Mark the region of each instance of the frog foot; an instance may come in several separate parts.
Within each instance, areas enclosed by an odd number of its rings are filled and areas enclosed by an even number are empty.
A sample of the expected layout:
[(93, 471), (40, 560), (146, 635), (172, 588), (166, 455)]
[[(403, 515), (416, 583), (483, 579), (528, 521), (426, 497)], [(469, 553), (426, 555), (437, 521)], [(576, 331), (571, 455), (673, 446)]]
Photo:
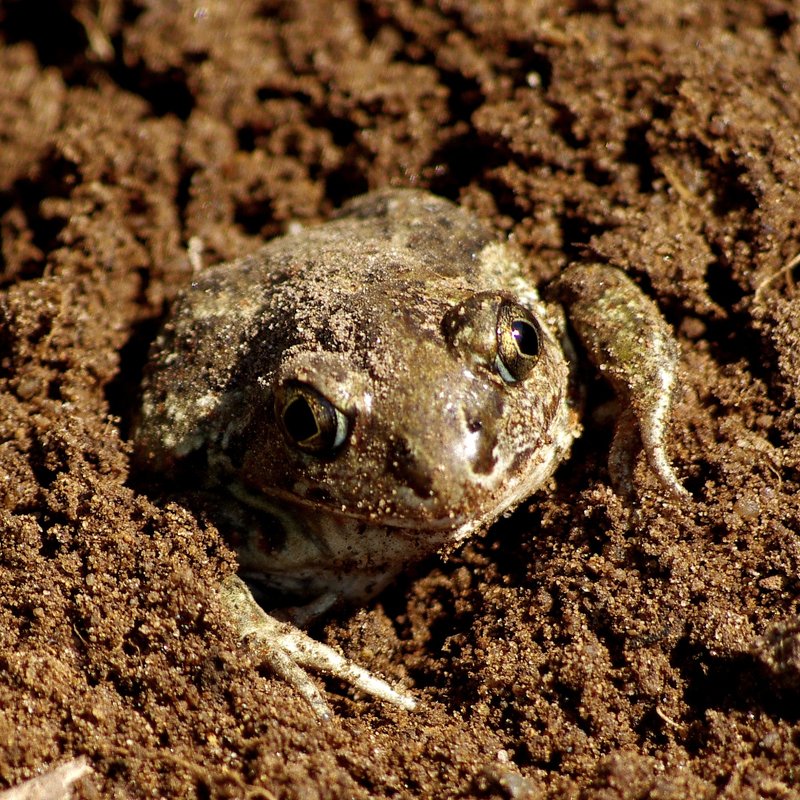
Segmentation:
[(255, 600), (246, 584), (235, 574), (223, 580), (219, 589), (223, 605), (231, 615), (240, 636), (262, 661), (303, 696), (321, 719), (328, 720), (332, 717), (330, 706), (314, 683), (306, 670), (312, 670), (335, 677), (368, 694), (410, 711), (415, 709), (417, 703), (412, 697), (393, 688), (386, 682), (343, 656), (332, 648), (314, 639), (291, 623), (280, 621), (263, 610)]

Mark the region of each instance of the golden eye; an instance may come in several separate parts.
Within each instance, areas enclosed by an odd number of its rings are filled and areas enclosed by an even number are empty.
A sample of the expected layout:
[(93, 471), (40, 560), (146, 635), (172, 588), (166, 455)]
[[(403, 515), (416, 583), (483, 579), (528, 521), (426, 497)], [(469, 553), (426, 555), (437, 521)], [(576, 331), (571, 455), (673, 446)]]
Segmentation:
[(276, 398), (276, 412), (286, 437), (290, 444), (305, 453), (322, 457), (333, 455), (344, 443), (349, 432), (350, 425), (347, 416), (316, 390), (306, 384), (289, 382)]
[(495, 359), (495, 369), (506, 383), (512, 383), (524, 380), (528, 376), (539, 359), (541, 344), (540, 328), (535, 318), (525, 307), (510, 301), (504, 301), (499, 306), (497, 318), (497, 355)]

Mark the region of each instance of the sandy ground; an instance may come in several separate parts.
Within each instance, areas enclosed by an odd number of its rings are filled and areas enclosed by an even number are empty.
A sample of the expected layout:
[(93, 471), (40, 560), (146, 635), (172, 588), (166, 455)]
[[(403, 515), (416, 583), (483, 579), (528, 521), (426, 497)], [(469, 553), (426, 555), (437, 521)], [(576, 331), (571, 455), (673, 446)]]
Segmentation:
[[(796, 284), (800, 238), (800, 3), (785, 1), (553, 2), (549, 0), (210, 0), (206, 2), (5, 0), (0, 9), (0, 788), (82, 755), (94, 771), (76, 784), (76, 797), (316, 798), (800, 798), (800, 446), (800, 303)], [(318, 625), (313, 633), (379, 673), (409, 686), (422, 710), (406, 714), (328, 684), (337, 719), (321, 725), (300, 698), (241, 653), (212, 588), (235, 562), (216, 529), (175, 499), (145, 493), (129, 466), (128, 425), (147, 348), (170, 299), (191, 274), (186, 246), (199, 236), (207, 265), (247, 253), (294, 221), (318, 222), (352, 194), (387, 185), (426, 187), (463, 203), (523, 245), (535, 280), (545, 281), (576, 257), (598, 257), (627, 271), (658, 303), (681, 340), (681, 384), (670, 441), (670, 453), (694, 500), (679, 508), (664, 502), (646, 473), (636, 508), (613, 493), (605, 465), (610, 437), (606, 388), (593, 382), (585, 434), (549, 488), (447, 561), (427, 562), (370, 605)]]

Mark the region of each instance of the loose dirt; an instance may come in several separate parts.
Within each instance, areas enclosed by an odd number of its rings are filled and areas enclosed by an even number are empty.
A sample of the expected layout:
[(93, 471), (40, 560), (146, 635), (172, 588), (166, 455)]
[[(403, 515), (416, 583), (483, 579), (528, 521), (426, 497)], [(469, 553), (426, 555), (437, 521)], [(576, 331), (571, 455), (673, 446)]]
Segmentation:
[[(800, 798), (800, 300), (797, 287), (800, 230), (800, 6), (797, 2), (466, 0), (209, 0), (204, 2), (4, 0), (0, 12), (0, 785), (9, 786), (81, 755), (94, 770), (76, 786), (76, 797), (499, 798)], [(427, 562), (366, 608), (341, 613), (313, 631), (371, 669), (410, 687), (422, 703), (419, 713), (404, 713), (327, 685), (338, 717), (321, 725), (300, 698), (241, 653), (212, 587), (236, 562), (215, 528), (168, 494), (147, 494), (129, 467), (127, 428), (147, 347), (172, 296), (192, 275), (186, 249), (200, 241), (206, 265), (245, 254), (295, 221), (317, 223), (349, 196), (385, 185), (426, 187), (469, 206), (524, 247), (534, 279), (546, 281), (573, 259), (598, 258), (624, 268), (658, 303), (680, 338), (683, 378), (670, 439), (671, 456), (694, 500), (680, 507), (665, 502), (645, 469), (636, 503), (614, 495), (605, 465), (611, 433), (605, 386), (592, 382), (584, 436), (549, 488), (445, 562)]]

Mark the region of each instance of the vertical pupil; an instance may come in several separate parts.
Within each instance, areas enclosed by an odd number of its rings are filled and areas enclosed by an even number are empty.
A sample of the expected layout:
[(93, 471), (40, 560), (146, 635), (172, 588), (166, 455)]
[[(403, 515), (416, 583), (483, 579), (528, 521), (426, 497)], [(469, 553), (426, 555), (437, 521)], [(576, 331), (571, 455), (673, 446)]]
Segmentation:
[(303, 442), (315, 436), (319, 431), (315, 416), (307, 400), (301, 397), (297, 397), (291, 401), (285, 409), (283, 415), (283, 419), (286, 429), (295, 441)]
[(511, 331), (518, 350), (524, 356), (532, 357), (538, 355), (539, 349), (539, 342), (538, 335), (534, 327), (528, 323), (522, 320), (515, 320), (511, 325)]

